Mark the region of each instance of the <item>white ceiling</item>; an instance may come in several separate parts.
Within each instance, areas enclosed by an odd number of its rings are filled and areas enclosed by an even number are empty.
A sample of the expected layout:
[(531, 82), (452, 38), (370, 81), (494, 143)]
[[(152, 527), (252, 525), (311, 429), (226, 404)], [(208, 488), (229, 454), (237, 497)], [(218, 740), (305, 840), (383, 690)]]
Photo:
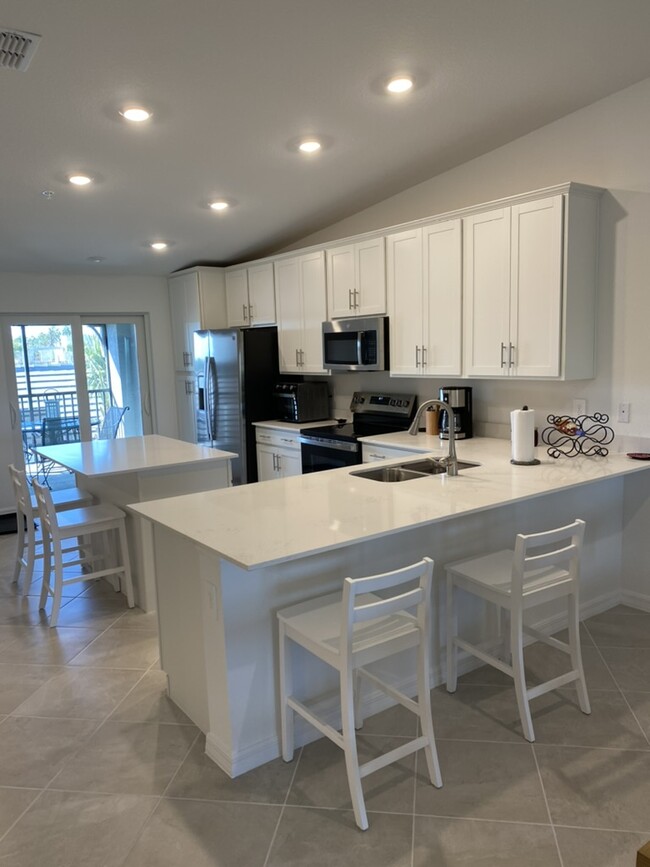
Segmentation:
[[(195, 263), (227, 264), (264, 254), (650, 75), (650, 3), (646, 0), (276, 0), (2, 0), (0, 25), (38, 33), (44, 37), (26, 73), (0, 69), (0, 271), (21, 271), (162, 274)], [(414, 73), (418, 87), (410, 96), (394, 99), (383, 94), (380, 83), (393, 72), (405, 70)], [(326, 137), (328, 146), (318, 157), (306, 158), (290, 149), (289, 141), (312, 132)], [(133, 101), (153, 108), (154, 118), (140, 127), (126, 124), (117, 109)], [(72, 189), (65, 176), (80, 170), (96, 178), (91, 188)], [(229, 197), (235, 206), (220, 216), (206, 207), (215, 196)], [(167, 252), (155, 255), (145, 245), (156, 238), (174, 242)], [(101, 264), (90, 264), (90, 256), (106, 257)], [(45, 189), (55, 193), (49, 202), (40, 193)]]

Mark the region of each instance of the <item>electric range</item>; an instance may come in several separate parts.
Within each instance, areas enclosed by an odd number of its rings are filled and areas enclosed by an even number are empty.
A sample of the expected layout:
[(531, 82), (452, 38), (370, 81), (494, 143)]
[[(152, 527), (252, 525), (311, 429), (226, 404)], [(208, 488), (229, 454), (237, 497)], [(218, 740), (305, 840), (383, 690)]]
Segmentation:
[(417, 396), (412, 394), (389, 394), (381, 392), (364, 392), (354, 392), (350, 406), (353, 418), (352, 423), (344, 423), (301, 431), (300, 436), (303, 474), (354, 465), (362, 462), (362, 453), (360, 437), (396, 432), (408, 429), (417, 409)]

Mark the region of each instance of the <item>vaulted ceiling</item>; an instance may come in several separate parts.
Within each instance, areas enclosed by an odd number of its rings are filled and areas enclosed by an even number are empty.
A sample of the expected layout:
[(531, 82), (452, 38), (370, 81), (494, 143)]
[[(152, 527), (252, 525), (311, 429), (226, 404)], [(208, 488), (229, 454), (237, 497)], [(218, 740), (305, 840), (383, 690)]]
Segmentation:
[[(643, 0), (312, 0), (4, 0), (0, 9), (0, 27), (39, 33), (43, 38), (26, 72), (0, 68), (0, 271), (162, 274), (193, 263), (227, 264), (266, 253), (423, 180), (503, 144), (650, 75), (650, 2)], [(415, 86), (407, 96), (391, 97), (382, 89), (388, 77), (401, 71), (413, 75)], [(136, 103), (154, 112), (145, 124), (128, 124), (118, 111)], [(324, 144), (320, 154), (308, 157), (295, 150), (298, 139), (317, 134)], [(73, 188), (67, 176), (82, 171), (94, 180), (85, 188)], [(231, 207), (214, 213), (207, 203), (224, 197)], [(168, 250), (157, 254), (147, 245), (156, 239), (169, 242)]]

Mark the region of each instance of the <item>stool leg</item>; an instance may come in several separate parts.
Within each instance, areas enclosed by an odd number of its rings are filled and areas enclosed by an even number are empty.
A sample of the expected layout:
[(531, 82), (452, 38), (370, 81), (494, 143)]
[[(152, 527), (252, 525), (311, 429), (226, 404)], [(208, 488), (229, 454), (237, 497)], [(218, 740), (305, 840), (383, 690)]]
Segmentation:
[[(18, 582), (21, 569), (25, 546), (25, 520), (23, 514), (17, 510), (16, 516), (17, 520), (16, 559), (13, 576), (13, 582), (16, 583)], [(22, 595), (26, 595), (23, 583), (23, 591)]]
[(535, 738), (527, 694), (525, 675), (523, 649), (523, 616), (521, 610), (515, 611), (511, 611), (510, 638), (514, 683), (518, 708), (525, 738), (530, 742), (534, 742)]
[(422, 732), (428, 741), (425, 751), (426, 760), (430, 778), (433, 785), (438, 788), (442, 787), (442, 781), (433, 726), (430, 697), (430, 676), (429, 647), (426, 641), (421, 640), (418, 649), (418, 699), (419, 715)]
[[(104, 559), (103, 568), (109, 568), (112, 566), (118, 567), (118, 559), (115, 554), (114, 547), (116, 541), (114, 533), (109, 530), (102, 533), (102, 540), (104, 551)], [(120, 591), (120, 579), (117, 573), (106, 576), (106, 577), (116, 593)]]
[(39, 610), (45, 610), (47, 601), (48, 593), (50, 585), (51, 567), (51, 544), (49, 535), (42, 533), (43, 555), (43, 572), (42, 585), (39, 603)]
[(502, 634), (503, 658), (505, 662), (511, 664), (512, 660), (511, 639), (510, 610), (499, 606), (500, 618), (502, 626)]
[(343, 744), (348, 781), (355, 819), (356, 823), (361, 830), (367, 830), (368, 824), (359, 768), (354, 721), (354, 700), (353, 677), (349, 668), (340, 672), (341, 680), (341, 708)]
[(579, 611), (578, 600), (574, 594), (570, 594), (568, 598), (569, 611), (568, 624), (570, 652), (572, 668), (579, 673), (579, 678), (576, 682), (577, 693), (580, 707), (583, 713), (590, 714), (591, 710), (587, 689), (582, 660), (579, 627)]
[(279, 675), (281, 722), (282, 756), (285, 762), (293, 761), (294, 751), (294, 710), (287, 705), (287, 699), (293, 692), (290, 639), (286, 635), (284, 624), (280, 620), (279, 625)]
[(446, 623), (447, 643), (446, 658), (447, 676), (446, 687), (448, 692), (452, 693), (456, 691), (457, 687), (457, 671), (456, 648), (454, 642), (457, 632), (457, 616), (455, 594), (455, 589), (452, 576), (448, 575), (447, 580), (446, 613)]
[(118, 527), (118, 532), (120, 544), (121, 560), (123, 567), (124, 583), (126, 591), (128, 608), (134, 608), (134, 595), (127, 536), (124, 520), (121, 520)]
[(354, 694), (354, 705), (355, 727), (358, 730), (362, 728), (364, 720), (362, 710), (362, 687), (363, 679), (358, 670), (354, 670), (353, 674)]
[(28, 521), (26, 531), (24, 527), (25, 518), (21, 513), (19, 516), (20, 525), (23, 529), (23, 532), (26, 536), (26, 544), (27, 552), (25, 573), (23, 582), (22, 595), (27, 596), (31, 588), (36, 557), (36, 548), (37, 544), (36, 531), (33, 520)]
[(54, 579), (53, 602), (50, 618), (50, 628), (56, 627), (58, 620), (62, 596), (63, 568), (63, 561), (60, 541), (53, 543), (54, 551)]

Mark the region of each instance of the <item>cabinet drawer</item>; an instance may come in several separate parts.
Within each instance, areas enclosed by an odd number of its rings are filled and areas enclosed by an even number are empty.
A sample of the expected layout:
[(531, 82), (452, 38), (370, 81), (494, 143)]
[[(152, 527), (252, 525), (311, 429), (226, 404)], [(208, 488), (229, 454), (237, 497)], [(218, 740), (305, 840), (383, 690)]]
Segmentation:
[(256, 443), (263, 445), (269, 445), (280, 448), (284, 448), (300, 450), (299, 436), (299, 432), (288, 431), (272, 429), (256, 428)]
[(371, 462), (381, 460), (392, 460), (411, 457), (420, 454), (418, 450), (406, 450), (397, 448), (387, 447), (362, 443), (362, 457), (363, 463)]

